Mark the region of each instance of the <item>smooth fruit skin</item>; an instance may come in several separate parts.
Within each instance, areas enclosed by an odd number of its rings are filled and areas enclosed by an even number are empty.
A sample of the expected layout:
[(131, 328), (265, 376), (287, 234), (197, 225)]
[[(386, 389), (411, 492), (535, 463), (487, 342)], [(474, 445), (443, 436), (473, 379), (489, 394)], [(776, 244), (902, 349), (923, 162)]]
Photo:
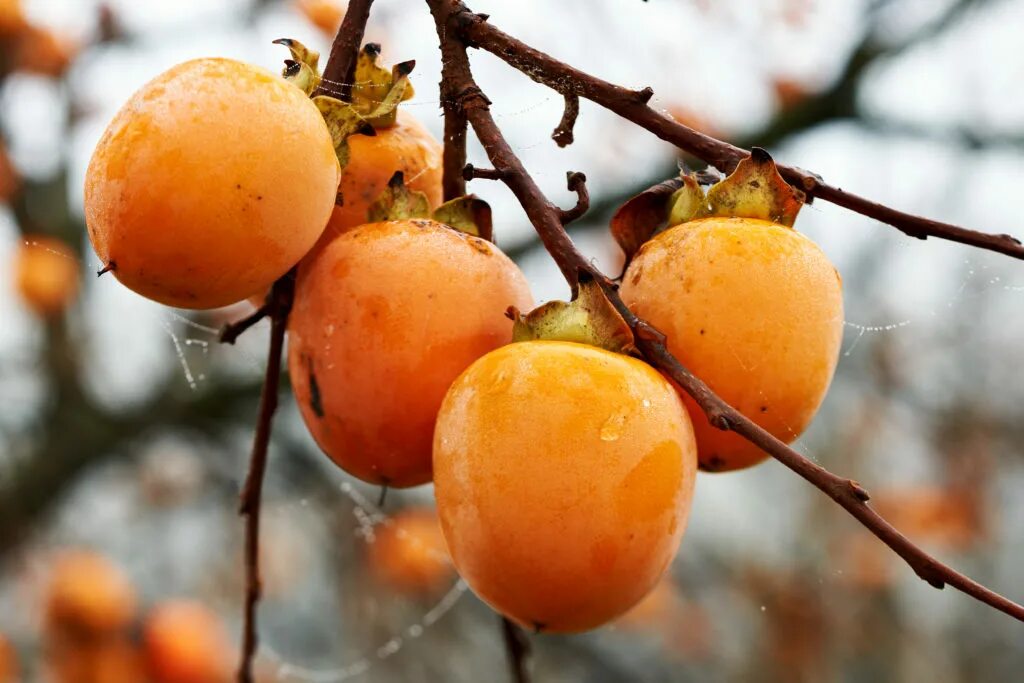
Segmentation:
[[(838, 272), (814, 242), (790, 228), (760, 220), (740, 218), (711, 218), (687, 222), (657, 235), (638, 252), (626, 272), (619, 294), (631, 309), (666, 335), (669, 349), (682, 363), (724, 400), (785, 443), (794, 441), (807, 427), (824, 398), (836, 367), (843, 334), (842, 285)], [(744, 468), (760, 462), (769, 456), (740, 436), (714, 428), (691, 398), (681, 391), (694, 424), (702, 470), (720, 471)]]
[(17, 249), (14, 259), (14, 275), (15, 287), (25, 305), (38, 315), (46, 317), (56, 315), (64, 311), (76, 297), (79, 289), (79, 265), (77, 256), (63, 241), (44, 236), (27, 235)]
[(185, 600), (167, 601), (155, 607), (147, 619), (143, 629), (143, 644), (147, 670), (153, 683), (227, 683), (230, 679), (231, 662), (233, 649), (225, 628), (220, 618), (201, 603)]
[(696, 471), (696, 449), (691, 424), (681, 400), (669, 382), (646, 364), (627, 356), (571, 342), (535, 341), (508, 344), (476, 361), (451, 387), (439, 413), (434, 442), (435, 495), (443, 530), (456, 568), (477, 595), (498, 611), (526, 627), (547, 632), (572, 632), (594, 628), (626, 612), (654, 587), (675, 554), (687, 522)]
[(87, 172), (85, 188), (86, 221), (93, 246), (103, 263), (115, 262), (114, 276), (129, 288), (160, 303), (185, 308), (210, 308), (226, 305), (264, 291), (299, 260), (317, 241), (333, 210), (340, 173), (327, 126), (313, 103), (297, 88), (263, 69), (228, 59), (199, 59), (175, 66), (140, 89), (117, 114), (97, 146)]
[(511, 339), (511, 321), (503, 315), (510, 304), (527, 311), (533, 304), (526, 280), (515, 264), (491, 244), (426, 219), (365, 224), (336, 238), (303, 262), (299, 269), (294, 307), (289, 319), (288, 365), (292, 388), (306, 425), (323, 450), (342, 468), (365, 481), (403, 488), (424, 483), (431, 479), (431, 442), (437, 410), (450, 383), (476, 359)]
[(343, 204), (335, 208), (323, 238), (327, 239), (367, 222), (369, 206), (377, 200), (396, 171), (402, 171), (407, 189), (426, 193), (431, 208), (436, 208), (442, 201), (442, 163), (443, 147), (414, 116), (400, 109), (394, 126), (377, 130), (375, 136), (356, 135), (349, 138), (350, 158), (342, 173), (339, 189)]

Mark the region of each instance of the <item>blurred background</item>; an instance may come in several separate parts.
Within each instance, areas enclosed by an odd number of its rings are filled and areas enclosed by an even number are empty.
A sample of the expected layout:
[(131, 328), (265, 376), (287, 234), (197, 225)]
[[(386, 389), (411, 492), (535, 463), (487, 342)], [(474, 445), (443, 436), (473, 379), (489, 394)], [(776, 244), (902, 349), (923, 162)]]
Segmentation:
[[(332, 0), (0, 0), (0, 272), (0, 683), (217, 683), (229, 679), (240, 628), (242, 527), (235, 505), (250, 446), (268, 329), (264, 322), (231, 347), (216, 344), (218, 327), (249, 312), (247, 305), (205, 313), (175, 311), (140, 298), (97, 270), (82, 219), (82, 181), (92, 148), (117, 108), (143, 83), (180, 60), (227, 55), (277, 70), (286, 54), (270, 42), (285, 35), (326, 51), (344, 8)], [(512, 34), (602, 77), (633, 87), (653, 86), (654, 104), (687, 124), (739, 144), (766, 146), (780, 161), (811, 169), (835, 184), (905, 210), (992, 232), (1023, 234), (1018, 201), (1024, 180), (1024, 0), (678, 0), (644, 3), (619, 0), (474, 0), (472, 7)], [(934, 591), (826, 498), (773, 461), (740, 473), (700, 475), (689, 529), (669, 578), (621, 622), (586, 635), (533, 637), (536, 681), (865, 681), (1000, 682), (1019, 679), (1024, 665), (1024, 626), (952, 590)], [(847, 331), (837, 377), (820, 415), (796, 447), (816, 462), (865, 484), (879, 510), (926, 549), (1013, 599), (1024, 599), (1024, 384), (1017, 375), (1024, 364), (1024, 266), (1008, 258), (941, 241), (915, 239), (820, 201), (804, 209), (797, 227), (820, 243), (844, 276)], [(430, 488), (391, 492), (380, 509), (376, 490), (346, 476), (317, 451), (287, 393), (275, 427), (264, 507), (260, 677), (266, 681), (502, 681), (508, 678), (498, 619), (459, 582), (448, 564), (432, 512)], [(563, 100), (483, 53), (471, 56), (501, 126), (546, 193), (570, 207), (564, 171), (584, 171), (594, 199), (591, 212), (572, 231), (581, 248), (612, 273), (622, 261), (606, 230), (609, 213), (628, 196), (675, 173), (680, 160), (672, 147), (584, 101), (573, 146), (561, 150), (550, 140)], [(416, 99), (404, 105), (439, 135), (439, 53), (427, 8), (415, 0), (377, 0), (366, 39), (383, 43), (387, 62), (416, 58)], [(497, 182), (471, 184), (495, 209), (497, 242), (522, 264), (539, 301), (566, 297), (568, 291), (510, 194)], [(470, 161), (488, 166), (478, 145), (470, 147)]]

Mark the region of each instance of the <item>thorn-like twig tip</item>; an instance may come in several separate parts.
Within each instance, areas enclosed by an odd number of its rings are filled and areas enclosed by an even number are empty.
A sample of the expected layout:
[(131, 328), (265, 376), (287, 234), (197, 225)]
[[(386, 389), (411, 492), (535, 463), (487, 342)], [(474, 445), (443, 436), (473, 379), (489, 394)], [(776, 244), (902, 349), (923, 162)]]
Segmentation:
[(116, 262), (112, 260), (102, 268), (96, 272), (97, 277), (99, 277), (106, 273), (111, 272), (116, 270)]
[(654, 92), (652, 88), (648, 86), (640, 90), (635, 92), (635, 97), (640, 103), (645, 104), (649, 102), (653, 96)]

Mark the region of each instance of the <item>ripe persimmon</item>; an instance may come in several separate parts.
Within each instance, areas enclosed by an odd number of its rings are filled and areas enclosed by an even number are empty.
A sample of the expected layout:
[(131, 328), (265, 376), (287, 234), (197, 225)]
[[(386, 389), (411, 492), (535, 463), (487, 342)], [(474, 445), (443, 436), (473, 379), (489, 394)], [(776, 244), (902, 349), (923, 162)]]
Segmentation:
[(296, 0), (295, 6), (306, 18), (311, 23), (324, 33), (331, 37), (335, 35), (344, 17), (346, 5), (338, 0)]
[(122, 283), (140, 294), (169, 305), (190, 308), (214, 308), (266, 291), (272, 282), (289, 270), (316, 243), (333, 209), (341, 172), (330, 133), (318, 109), (300, 88), (258, 67), (227, 59), (199, 59), (179, 64), (142, 87), (116, 116), (98, 144), (86, 174), (85, 207), (90, 238), (99, 257)]
[(386, 523), (377, 527), (373, 543), (369, 547), (369, 563), (374, 576), (390, 587), (404, 593), (428, 595), (443, 587), (453, 573), (452, 567), (436, 512), (426, 508), (410, 508), (397, 513)]
[(403, 172), (407, 188), (424, 193), (431, 208), (435, 208), (442, 202), (442, 146), (415, 117), (399, 108), (395, 125), (377, 128), (375, 136), (355, 136), (349, 139), (350, 153), (349, 162), (343, 170), (339, 190), (343, 203), (335, 208), (324, 234), (324, 240), (332, 239), (335, 235), (368, 222), (368, 208), (384, 190), (396, 171)]
[(45, 596), (46, 601), (45, 610), (47, 626), (53, 633), (69, 632), (93, 635), (103, 635), (121, 630), (130, 624), (136, 614), (136, 597), (132, 583), (119, 567), (105, 557), (90, 551), (77, 550), (65, 552), (54, 561)]
[(511, 339), (512, 324), (503, 313), (509, 306), (530, 307), (531, 297), (525, 278), (513, 262), (490, 243), (431, 220), (414, 219), (366, 224), (343, 234), (314, 251), (299, 267), (294, 308), (289, 319), (288, 367), (293, 390), (306, 424), (323, 450), (339, 467), (368, 482), (404, 488), (428, 482), (431, 476), (431, 442), (437, 410), (450, 383), (476, 359)]
[(687, 522), (697, 465), (693, 432), (687, 412), (673, 386), (651, 367), (633, 358), (580, 343), (556, 341), (523, 341), (504, 346), (479, 359), (454, 382), (440, 409), (434, 439), (434, 475), (438, 514), (456, 568), (476, 594), (496, 610), (530, 629), (570, 633), (596, 627), (628, 611), (655, 586), (674, 556)]
[(143, 645), (146, 668), (153, 683), (227, 683), (231, 677), (232, 646), (225, 628), (220, 618), (201, 603), (188, 600), (173, 600), (156, 605), (146, 619), (143, 629)]
[(14, 271), (15, 287), (26, 306), (40, 316), (51, 316), (63, 312), (78, 294), (80, 282), (78, 257), (62, 240), (38, 235), (26, 235), (15, 254)]
[[(713, 217), (686, 222), (657, 235), (639, 251), (626, 272), (620, 292), (625, 304), (667, 336), (668, 348), (681, 362), (729, 404), (783, 441), (791, 442), (806, 428), (824, 398), (837, 363), (843, 331), (842, 279), (816, 243), (788, 227), (758, 219)], [(693, 419), (702, 467), (714, 471), (738, 469), (756, 464), (768, 455), (738, 435), (715, 428), (688, 395), (683, 395)]]
[(16, 683), (18, 676), (18, 663), (16, 653), (11, 643), (0, 633), (0, 683)]

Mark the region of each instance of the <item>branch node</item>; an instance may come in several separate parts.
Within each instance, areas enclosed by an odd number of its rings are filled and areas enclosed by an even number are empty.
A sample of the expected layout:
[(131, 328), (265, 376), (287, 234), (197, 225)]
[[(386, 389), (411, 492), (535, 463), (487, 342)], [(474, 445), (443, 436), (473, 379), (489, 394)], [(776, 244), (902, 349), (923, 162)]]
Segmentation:
[(467, 163), (462, 172), (462, 177), (467, 181), (475, 179), (500, 180), (504, 179), (505, 175), (504, 171), (498, 169), (484, 168), (479, 168)]
[(652, 88), (648, 86), (641, 90), (635, 91), (632, 94), (634, 99), (641, 104), (646, 104), (650, 101), (654, 94), (654, 92)]
[(577, 194), (577, 203), (573, 208), (567, 211), (560, 211), (560, 217), (563, 226), (583, 216), (589, 208), (590, 202), (589, 192), (586, 186), (586, 176), (580, 172), (567, 172), (567, 188)]
[(552, 134), (552, 138), (559, 147), (565, 147), (571, 144), (574, 140), (574, 134), (573, 129), (579, 113), (579, 97), (574, 93), (566, 93), (564, 96), (565, 105), (562, 118)]

